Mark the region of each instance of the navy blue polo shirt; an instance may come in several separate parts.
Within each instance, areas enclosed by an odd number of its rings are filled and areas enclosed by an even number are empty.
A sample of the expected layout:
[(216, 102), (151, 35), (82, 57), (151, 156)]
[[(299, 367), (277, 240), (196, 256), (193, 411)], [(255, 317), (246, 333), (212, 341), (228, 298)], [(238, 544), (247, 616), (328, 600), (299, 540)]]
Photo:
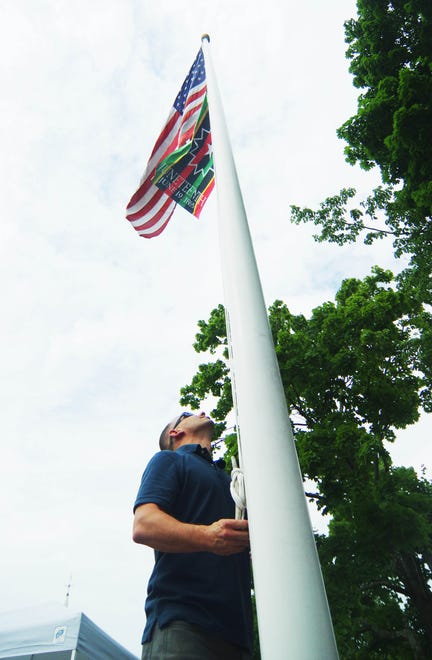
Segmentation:
[[(162, 628), (174, 620), (181, 620), (200, 626), (230, 642), (251, 649), (252, 645), (252, 620), (250, 596), (250, 560), (248, 551), (224, 557), (209, 552), (179, 553), (155, 552), (155, 566), (149, 581), (145, 608), (147, 620), (142, 640), (143, 644), (150, 640), (155, 622)], [(230, 477), (211, 458), (210, 454), (198, 444), (181, 445), (176, 451), (163, 450), (156, 454), (150, 461), (143, 475), (134, 508), (146, 503), (155, 503), (170, 515), (185, 523), (208, 525), (222, 518), (234, 518), (235, 508), (229, 489)]]

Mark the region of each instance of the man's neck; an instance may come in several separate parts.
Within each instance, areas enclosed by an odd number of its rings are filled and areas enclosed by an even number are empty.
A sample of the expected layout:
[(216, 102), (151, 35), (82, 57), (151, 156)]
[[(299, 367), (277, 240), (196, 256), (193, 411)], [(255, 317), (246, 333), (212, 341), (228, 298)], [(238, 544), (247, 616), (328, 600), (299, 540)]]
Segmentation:
[(200, 436), (188, 435), (180, 441), (176, 447), (176, 449), (183, 445), (192, 444), (197, 444), (208, 451), (211, 456), (212, 452), (211, 441), (209, 437)]

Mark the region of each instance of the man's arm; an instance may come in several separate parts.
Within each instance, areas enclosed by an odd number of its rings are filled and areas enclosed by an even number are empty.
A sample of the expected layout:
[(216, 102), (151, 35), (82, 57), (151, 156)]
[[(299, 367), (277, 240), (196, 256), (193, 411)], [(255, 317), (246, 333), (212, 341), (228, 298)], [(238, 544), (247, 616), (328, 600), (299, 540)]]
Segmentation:
[(157, 505), (153, 503), (148, 503), (136, 507), (133, 529), (133, 540), (137, 543), (147, 545), (158, 551), (182, 553), (187, 552), (210, 552), (220, 555), (229, 555), (241, 552), (249, 547), (248, 520), (221, 519), (208, 526), (183, 523), (166, 513)]

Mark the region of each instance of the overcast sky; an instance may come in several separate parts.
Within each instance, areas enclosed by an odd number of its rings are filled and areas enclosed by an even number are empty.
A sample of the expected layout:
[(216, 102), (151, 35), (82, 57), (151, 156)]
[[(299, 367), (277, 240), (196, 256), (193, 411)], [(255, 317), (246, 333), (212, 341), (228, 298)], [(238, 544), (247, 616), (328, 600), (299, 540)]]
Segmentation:
[[(294, 312), (308, 315), (313, 307), (333, 298), (343, 277), (368, 275), (373, 264), (399, 270), (405, 262), (394, 262), (390, 243), (341, 247), (314, 243), (311, 229), (288, 224), (289, 204), (313, 206), (344, 186), (353, 185), (364, 193), (380, 180), (376, 172), (366, 174), (347, 165), (334, 130), (355, 112), (356, 97), (345, 57), (343, 21), (355, 15), (355, 3), (350, 0), (269, 0), (265, 3), (249, 0), (189, 1), (79, 0), (0, 0), (1, 97), (0, 106), (2, 204), (1, 281), (2, 320), (0, 329), (2, 411), (0, 473), (1, 540), (0, 610), (14, 609), (48, 601), (64, 602), (70, 572), (72, 576), (70, 607), (82, 611), (127, 648), (139, 655), (146, 585), (152, 565), (152, 552), (131, 542), (132, 506), (144, 466), (156, 450), (160, 428), (177, 413), (180, 387), (189, 382), (202, 358), (191, 349), (198, 323), (222, 300), (215, 192), (197, 221), (180, 207), (161, 237), (141, 240), (124, 218), (126, 204), (135, 190), (156, 139), (200, 45), (201, 33), (208, 32), (267, 304), (282, 298)], [(428, 419), (401, 434), (393, 452), (396, 464), (432, 466)]]

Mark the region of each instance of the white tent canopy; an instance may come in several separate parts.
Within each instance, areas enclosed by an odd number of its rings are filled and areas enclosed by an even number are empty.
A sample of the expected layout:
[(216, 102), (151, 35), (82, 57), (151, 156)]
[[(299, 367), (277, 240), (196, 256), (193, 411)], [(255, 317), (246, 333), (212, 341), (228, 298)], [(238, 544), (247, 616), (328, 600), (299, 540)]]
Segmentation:
[(84, 613), (71, 611), (67, 608), (57, 604), (49, 604), (36, 607), (9, 612), (0, 613), (0, 658), (4, 660), (11, 660), (17, 658), (21, 660), (137, 660), (137, 657), (132, 654), (116, 642), (88, 618)]

